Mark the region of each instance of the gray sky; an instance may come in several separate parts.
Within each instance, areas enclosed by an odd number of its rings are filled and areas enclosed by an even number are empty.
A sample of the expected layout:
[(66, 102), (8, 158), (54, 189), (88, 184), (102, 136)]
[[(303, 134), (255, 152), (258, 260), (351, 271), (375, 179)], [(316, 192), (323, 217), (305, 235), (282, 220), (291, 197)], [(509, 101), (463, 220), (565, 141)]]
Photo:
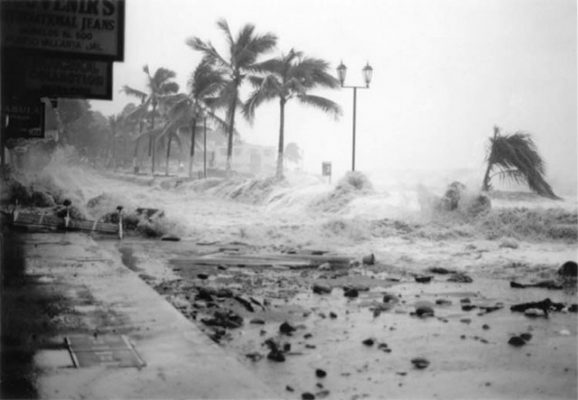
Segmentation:
[[(258, 32), (271, 31), (279, 36), (278, 49), (271, 57), (295, 48), (313, 56), (325, 59), (335, 68), (341, 60), (348, 66), (347, 84), (362, 84), (361, 69), (368, 60), (375, 71), (370, 90), (358, 90), (357, 117), (357, 169), (390, 173), (394, 169), (424, 169), (473, 168), (482, 172), (487, 139), (496, 123), (506, 131), (524, 130), (532, 133), (545, 160), (554, 186), (577, 188), (577, 69), (576, 0), (183, 0), (127, 0), (125, 61), (114, 66), (114, 98), (113, 102), (93, 101), (93, 108), (107, 114), (119, 112), (130, 99), (119, 92), (123, 84), (144, 89), (146, 79), (141, 67), (147, 63), (153, 71), (160, 66), (175, 70), (181, 89), (201, 57), (184, 44), (188, 37), (195, 36), (212, 41), (219, 50), (225, 50), (220, 31), (216, 27), (217, 18), (226, 18), (235, 33), (244, 23), (255, 23)], [(337, 174), (347, 170), (351, 163), (352, 90), (344, 89), (322, 93), (343, 106), (343, 116), (337, 121), (319, 111), (290, 103), (286, 112), (286, 142), (297, 142), (305, 151), (305, 168), (319, 173), (321, 160), (332, 161)], [(239, 126), (243, 139), (254, 143), (277, 145), (279, 105), (272, 103), (259, 109), (253, 127), (243, 122)]]

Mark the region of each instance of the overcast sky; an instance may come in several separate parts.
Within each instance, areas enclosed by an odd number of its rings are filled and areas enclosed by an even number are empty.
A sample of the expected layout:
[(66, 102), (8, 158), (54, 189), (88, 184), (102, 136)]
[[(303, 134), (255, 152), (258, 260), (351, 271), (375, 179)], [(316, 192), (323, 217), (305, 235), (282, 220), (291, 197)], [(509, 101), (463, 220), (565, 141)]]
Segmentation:
[[(554, 185), (575, 188), (577, 179), (577, 30), (576, 0), (203, 0), (126, 0), (126, 28), (125, 61), (114, 65), (114, 98), (113, 102), (93, 101), (93, 108), (107, 115), (119, 112), (130, 99), (119, 92), (124, 84), (144, 89), (146, 79), (141, 66), (148, 64), (152, 71), (161, 66), (174, 70), (182, 89), (201, 56), (184, 44), (187, 38), (195, 36), (212, 41), (219, 50), (225, 51), (221, 33), (216, 26), (218, 18), (226, 18), (234, 33), (245, 23), (255, 23), (258, 32), (273, 32), (279, 37), (278, 48), (271, 57), (295, 49), (331, 62), (332, 72), (342, 59), (349, 69), (346, 84), (362, 84), (361, 68), (369, 61), (375, 71), (370, 90), (357, 91), (357, 169), (388, 174), (394, 169), (422, 169), (473, 168), (483, 175), (483, 159), (488, 138), (497, 123), (505, 131), (525, 130), (533, 134)], [(290, 103), (286, 111), (286, 143), (297, 142), (305, 152), (305, 168), (319, 173), (321, 161), (332, 161), (338, 174), (351, 166), (352, 89), (344, 89), (322, 93), (342, 105), (343, 115), (338, 121), (316, 110)], [(258, 109), (253, 127), (241, 121), (239, 128), (244, 141), (276, 146), (279, 112), (277, 102)]]

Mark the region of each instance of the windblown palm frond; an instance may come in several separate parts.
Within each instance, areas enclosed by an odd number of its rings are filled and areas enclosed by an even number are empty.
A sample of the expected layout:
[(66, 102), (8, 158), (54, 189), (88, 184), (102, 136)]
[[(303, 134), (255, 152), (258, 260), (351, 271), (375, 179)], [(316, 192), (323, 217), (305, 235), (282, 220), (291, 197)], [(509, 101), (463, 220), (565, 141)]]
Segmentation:
[(202, 53), (204, 58), (210, 62), (213, 65), (226, 68), (231, 68), (230, 63), (222, 57), (210, 42), (205, 42), (199, 38), (194, 37), (186, 40), (186, 44), (194, 50), (198, 51)]
[(531, 190), (542, 196), (554, 199), (559, 199), (550, 186), (544, 179), (545, 171), (544, 163), (538, 152), (535, 144), (531, 137), (528, 133), (518, 132), (508, 135), (499, 135), (499, 128), (496, 127), (494, 137), (490, 139), (490, 148), (488, 152), (487, 161), (488, 165), (483, 184), (483, 189), (488, 191), (491, 187), (490, 180), (492, 176), (490, 174), (495, 169), (499, 170), (494, 174), (502, 179), (511, 180), (520, 183), (527, 183)]
[(207, 59), (203, 59), (193, 72), (188, 82), (189, 89), (192, 97), (198, 99), (205, 99), (217, 95), (224, 86), (226, 82), (222, 72), (219, 70), (214, 68)]
[(144, 92), (130, 87), (126, 85), (124, 85), (122, 89), (123, 92), (130, 96), (136, 97), (142, 100), (143, 99), (147, 97), (147, 94)]
[(323, 97), (311, 95), (307, 95), (303, 94), (297, 96), (302, 103), (315, 107), (327, 113), (332, 114), (336, 118), (341, 115), (341, 110), (340, 106), (336, 103), (330, 100)]

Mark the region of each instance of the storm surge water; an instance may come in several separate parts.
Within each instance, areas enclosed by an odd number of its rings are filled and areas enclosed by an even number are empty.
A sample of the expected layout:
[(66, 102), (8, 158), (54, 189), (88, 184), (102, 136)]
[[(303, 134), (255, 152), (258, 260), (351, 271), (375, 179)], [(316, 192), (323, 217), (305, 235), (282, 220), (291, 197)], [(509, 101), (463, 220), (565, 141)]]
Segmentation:
[[(69, 198), (78, 211), (77, 216), (89, 219), (103, 219), (121, 205), (128, 215), (138, 208), (158, 209), (163, 212), (163, 218), (154, 222), (159, 232), (176, 234), (198, 241), (240, 241), (277, 248), (290, 247), (356, 246), (393, 238), (407, 240), (422, 239), (436, 241), (455, 239), (481, 239), (494, 241), (506, 238), (525, 241), (551, 241), (575, 243), (578, 239), (578, 220), (575, 200), (559, 201), (539, 198), (531, 193), (509, 192), (490, 192), (492, 207), (472, 212), (472, 208), (461, 204), (452, 209), (441, 206), (450, 179), (420, 178), (407, 173), (383, 177), (356, 172), (347, 174), (332, 185), (321, 177), (302, 173), (291, 173), (281, 180), (273, 177), (255, 178), (214, 178), (195, 180), (171, 177), (134, 175), (126, 173), (103, 173), (80, 161), (71, 149), (57, 149), (43, 168), (24, 168), (13, 176), (19, 181), (21, 191), (45, 193), (57, 205)], [(463, 204), (481, 195), (470, 187), (463, 191)], [(4, 199), (10, 202), (11, 195), (4, 193)]]

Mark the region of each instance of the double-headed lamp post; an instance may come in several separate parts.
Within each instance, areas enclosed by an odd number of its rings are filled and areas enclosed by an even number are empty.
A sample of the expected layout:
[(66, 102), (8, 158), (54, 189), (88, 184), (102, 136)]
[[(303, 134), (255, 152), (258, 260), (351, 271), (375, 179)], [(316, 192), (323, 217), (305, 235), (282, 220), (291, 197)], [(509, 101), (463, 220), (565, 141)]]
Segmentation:
[(373, 69), (368, 62), (362, 70), (365, 82), (365, 86), (344, 86), (344, 83), (347, 71), (347, 67), (341, 62), (337, 68), (338, 78), (340, 82), (342, 88), (353, 88), (353, 124), (352, 147), (352, 171), (355, 171), (355, 161), (356, 139), (356, 107), (357, 89), (368, 89), (372, 78), (373, 73)]

